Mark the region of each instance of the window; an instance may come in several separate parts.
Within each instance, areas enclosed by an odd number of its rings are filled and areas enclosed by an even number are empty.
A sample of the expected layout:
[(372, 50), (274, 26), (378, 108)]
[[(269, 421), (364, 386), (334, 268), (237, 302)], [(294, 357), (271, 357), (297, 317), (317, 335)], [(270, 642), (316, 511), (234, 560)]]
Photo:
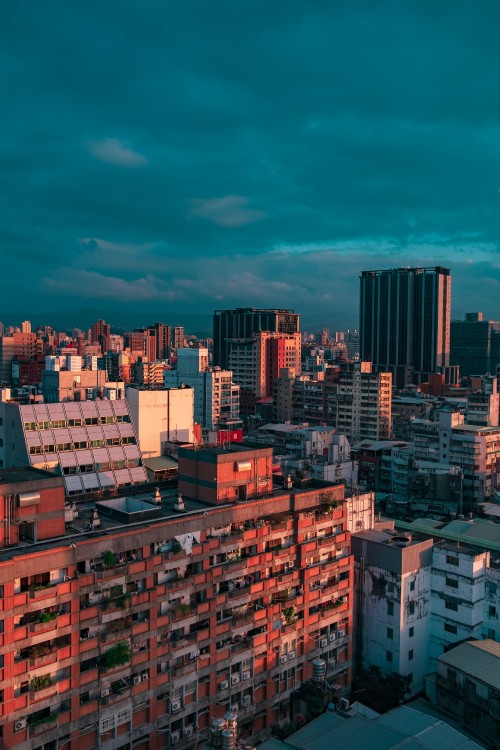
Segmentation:
[(459, 558), (455, 556), (451, 555), (446, 555), (446, 563), (449, 565), (458, 566), (459, 564)]
[(387, 588), (389, 593), (394, 593), (395, 587), (395, 586), (393, 582), (389, 582)]
[(390, 615), (394, 615), (394, 603), (392, 602), (387, 602), (387, 615), (392, 616)]
[(414, 651), (412, 650), (411, 649), (408, 653), (408, 660), (413, 660), (414, 656)]
[(414, 591), (415, 589), (415, 580), (412, 580), (410, 583), (410, 591)]
[(194, 681), (193, 682), (187, 683), (184, 688), (184, 691), (185, 695), (192, 694), (196, 692), (197, 683), (198, 682)]
[(413, 615), (415, 611), (415, 603), (412, 601), (411, 600), (408, 604), (408, 611), (409, 615)]
[(492, 595), (496, 594), (497, 590), (497, 585), (495, 582), (491, 581), (489, 583), (489, 593)]
[(457, 634), (457, 626), (449, 623), (445, 623), (444, 626), (444, 631), (455, 635)]
[(445, 602), (445, 608), (454, 611), (458, 611), (458, 603), (456, 600), (446, 599)]
[(448, 586), (455, 589), (458, 589), (458, 580), (450, 578), (449, 576), (446, 576), (446, 586)]
[(392, 651), (386, 651), (386, 661), (390, 663), (394, 662), (393, 661), (393, 655)]
[(387, 628), (387, 638), (389, 639), (393, 639), (393, 629), (391, 628)]
[(407, 677), (408, 677), (409, 682), (412, 683), (413, 681), (413, 673), (408, 673)]
[(413, 626), (409, 628), (409, 636), (411, 639), (414, 635), (414, 628)]
[(489, 617), (496, 617), (497, 613), (496, 606), (490, 605), (488, 609), (488, 613)]

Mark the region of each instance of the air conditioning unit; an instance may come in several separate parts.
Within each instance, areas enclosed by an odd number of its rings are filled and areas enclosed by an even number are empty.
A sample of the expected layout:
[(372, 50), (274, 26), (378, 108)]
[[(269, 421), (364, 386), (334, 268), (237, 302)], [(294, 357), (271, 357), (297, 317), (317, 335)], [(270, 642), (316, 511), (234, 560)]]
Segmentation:
[(234, 704), (233, 703), (230, 707), (231, 712), (238, 712), (240, 707), (238, 703)]
[(109, 696), (110, 694), (110, 688), (106, 688), (101, 691), (100, 696), (101, 698), (105, 698)]
[(170, 705), (171, 711), (172, 713), (180, 711), (182, 707), (182, 705), (180, 700), (172, 700)]
[(288, 657), (286, 653), (282, 653), (281, 655), (280, 653), (279, 663), (281, 664), (285, 664), (287, 661)]
[(338, 637), (344, 637), (346, 635), (346, 631), (344, 630), (338, 630)]
[(248, 670), (246, 670), (242, 672), (242, 679), (243, 681), (247, 680), (251, 678), (251, 672)]
[(293, 561), (289, 561), (288, 564), (288, 569), (291, 570), (294, 568), (295, 564), (295, 562)]
[(251, 705), (251, 703), (252, 699), (250, 695), (246, 695), (242, 697), (242, 702), (241, 700), (242, 706), (247, 706)]
[(141, 677), (142, 681), (147, 681), (149, 679), (148, 674), (147, 672), (143, 672), (142, 674), (141, 672)]
[(137, 674), (133, 676), (133, 684), (139, 684), (142, 680), (141, 675)]
[(226, 680), (224, 680), (218, 683), (218, 689), (221, 691), (226, 690), (229, 686), (229, 682)]
[(171, 742), (172, 744), (176, 744), (179, 743), (180, 739), (180, 732), (178, 731), (174, 731), (176, 732), (171, 732), (170, 736)]
[(320, 648), (324, 648), (327, 646), (328, 642), (327, 638), (323, 638), (325, 637), (319, 639), (319, 646)]
[(193, 735), (194, 729), (193, 725), (189, 725), (184, 728), (184, 735), (187, 737), (189, 737)]
[(335, 632), (331, 632), (329, 636), (329, 641), (332, 642), (336, 640), (336, 634)]
[(21, 719), (17, 720), (14, 725), (14, 729), (16, 732), (27, 728), (27, 721), (26, 717)]
[(233, 686), (239, 683), (240, 681), (240, 675), (238, 674), (232, 674), (231, 677), (231, 685)]
[(288, 659), (290, 660), (295, 659), (296, 655), (296, 654), (295, 650), (292, 650), (288, 651)]

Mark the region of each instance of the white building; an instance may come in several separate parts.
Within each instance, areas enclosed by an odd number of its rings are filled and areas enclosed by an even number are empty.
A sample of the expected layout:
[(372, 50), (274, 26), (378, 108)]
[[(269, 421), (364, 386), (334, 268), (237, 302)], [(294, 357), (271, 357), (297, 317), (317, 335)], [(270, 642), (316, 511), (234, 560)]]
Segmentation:
[(181, 348), (177, 350), (177, 370), (167, 370), (164, 374), (164, 381), (167, 388), (178, 388), (183, 384), (191, 387), (194, 391), (194, 420), (207, 430), (214, 430), (239, 426), (239, 403), (240, 387), (233, 382), (232, 372), (216, 367), (212, 368), (208, 366), (208, 348)]
[[(417, 542), (408, 533), (398, 534), (392, 527), (392, 522), (387, 522), (382, 530), (371, 530), (353, 534), (352, 545), (355, 561), (355, 620), (357, 624), (356, 655), (358, 668), (376, 664), (383, 672), (397, 672), (403, 675), (412, 674), (412, 692), (422, 689), (424, 675), (435, 671), (439, 658), (453, 644), (468, 639), (488, 639), (500, 641), (500, 558), (491, 560), (492, 554), (489, 550), (429, 539)], [(498, 538), (491, 546), (500, 546)], [(490, 524), (490, 530), (494, 532), (494, 524)]]
[(395, 530), (380, 531), (373, 529), (352, 535), (352, 547), (355, 558), (355, 584), (356, 588), (354, 617), (357, 628), (355, 655), (358, 667), (378, 666), (383, 673), (394, 673), (411, 676), (411, 690), (414, 694), (423, 688), (425, 675), (429, 672), (427, 659), (430, 622), (430, 602), (431, 570), (433, 539), (415, 543), (410, 536), (399, 535)]
[(167, 443), (194, 443), (194, 389), (187, 387), (148, 390), (130, 386), (126, 390), (126, 395), (129, 405), (131, 416), (137, 432), (141, 452), (144, 458), (159, 456), (166, 452)]
[(127, 403), (124, 399), (113, 401), (102, 399), (93, 401), (22, 405), (11, 402), (0, 403), (0, 467), (17, 467), (30, 465), (36, 468), (59, 472), (64, 476), (67, 495), (74, 495), (145, 482), (146, 476)]

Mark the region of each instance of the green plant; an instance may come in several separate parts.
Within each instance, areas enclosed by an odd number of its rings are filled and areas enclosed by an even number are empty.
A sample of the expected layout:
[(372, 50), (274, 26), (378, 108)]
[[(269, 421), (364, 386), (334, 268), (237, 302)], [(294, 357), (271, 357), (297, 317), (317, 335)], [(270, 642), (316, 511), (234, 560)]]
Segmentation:
[(118, 559), (115, 553), (110, 550), (106, 550), (102, 555), (102, 559), (105, 567), (108, 568), (114, 567), (118, 563)]
[(53, 682), (50, 674), (45, 674), (47, 675), (36, 676), (31, 680), (30, 685), (30, 690), (35, 692), (43, 689), (50, 686)]
[(123, 690), (123, 682), (120, 680), (113, 683), (112, 682), (111, 688), (114, 694), (119, 695), (121, 695)]
[(105, 669), (112, 669), (117, 666), (123, 665), (130, 661), (131, 657), (131, 649), (129, 641), (121, 641), (109, 649), (103, 656), (103, 665)]
[(282, 611), (282, 615), (284, 619), (286, 624), (292, 624), (296, 619), (296, 614), (295, 609), (293, 606), (285, 608)]
[(47, 623), (53, 620), (57, 617), (57, 613), (54, 611), (45, 611), (41, 612), (38, 618), (38, 622), (41, 623)]
[(181, 545), (177, 539), (173, 539), (171, 543), (171, 552), (175, 554), (179, 553), (182, 549)]

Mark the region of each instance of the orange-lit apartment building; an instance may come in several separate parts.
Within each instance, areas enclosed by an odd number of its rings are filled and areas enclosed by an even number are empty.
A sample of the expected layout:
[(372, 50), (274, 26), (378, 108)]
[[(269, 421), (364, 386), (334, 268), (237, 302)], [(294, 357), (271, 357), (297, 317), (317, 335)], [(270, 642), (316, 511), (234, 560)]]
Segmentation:
[(291, 695), (312, 676), (314, 658), (325, 659), (330, 699), (348, 694), (351, 675), (351, 653), (353, 565), (342, 484), (300, 489), (272, 486), (272, 449), (244, 450), (213, 447), (179, 449), (179, 498), (176, 493), (116, 498), (65, 507), (63, 479), (35, 469), (1, 470), (0, 505), (3, 516), (0, 556), (1, 747), (25, 750), (157, 749), (167, 747), (192, 748), (205, 739), (214, 720), (232, 707), (237, 709), (240, 739), (255, 738), (266, 726), (290, 716)]

